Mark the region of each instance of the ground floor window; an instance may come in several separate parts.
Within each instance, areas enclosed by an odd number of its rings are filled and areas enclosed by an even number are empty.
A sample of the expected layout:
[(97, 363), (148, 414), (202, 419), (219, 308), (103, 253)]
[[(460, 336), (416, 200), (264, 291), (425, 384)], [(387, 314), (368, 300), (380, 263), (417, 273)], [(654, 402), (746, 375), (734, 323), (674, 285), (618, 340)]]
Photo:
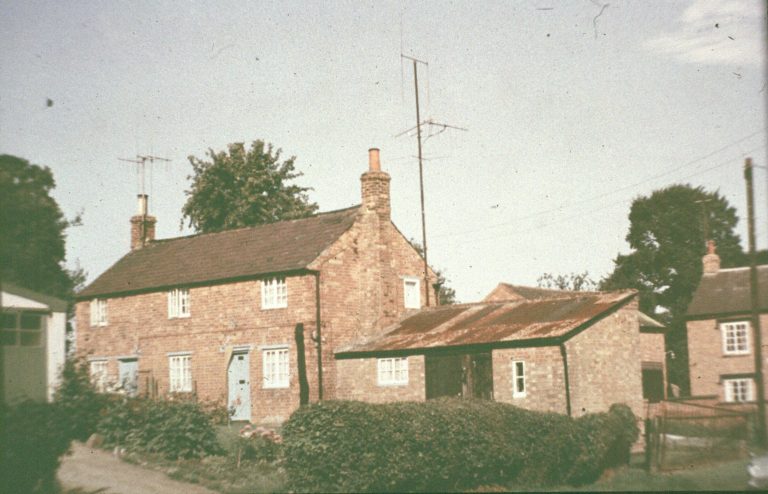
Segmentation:
[(409, 378), (408, 360), (407, 357), (402, 357), (398, 358), (386, 358), (378, 359), (378, 386), (393, 385), (403, 385), (408, 384)]
[(263, 350), (263, 384), (264, 388), (285, 388), (289, 387), (289, 349), (287, 348), (275, 348)]
[(738, 378), (734, 379), (725, 379), (723, 382), (725, 389), (725, 402), (744, 402), (753, 401), (753, 380), (750, 378)]
[(169, 367), (170, 375), (169, 384), (170, 382), (169, 391), (172, 392), (192, 392), (193, 388), (192, 383), (191, 360), (191, 355), (187, 354), (182, 355), (173, 355), (169, 356)]
[(90, 362), (90, 379), (97, 391), (102, 392), (106, 392), (108, 385), (108, 360), (94, 360)]
[(512, 394), (513, 398), (524, 398), (527, 392), (526, 387), (526, 368), (524, 360), (512, 360), (512, 376), (513, 392)]

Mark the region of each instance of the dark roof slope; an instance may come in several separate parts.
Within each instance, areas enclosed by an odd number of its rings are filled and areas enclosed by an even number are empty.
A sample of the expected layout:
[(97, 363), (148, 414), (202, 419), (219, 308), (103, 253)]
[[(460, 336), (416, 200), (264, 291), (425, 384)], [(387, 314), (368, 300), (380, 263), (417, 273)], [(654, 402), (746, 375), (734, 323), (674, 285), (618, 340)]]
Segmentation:
[[(510, 300), (514, 300), (521, 298), (532, 300), (539, 299), (545, 299), (560, 298), (570, 296), (577, 292), (565, 290), (550, 289), (510, 284), (501, 282), (494, 291), (486, 297), (486, 301), (492, 301), (487, 299), (496, 292), (496, 297), (504, 295), (508, 296)], [(590, 292), (581, 292), (585, 294)]]
[(2, 282), (1, 289), (6, 292), (22, 297), (33, 300), (48, 306), (52, 312), (66, 312), (68, 304), (64, 300), (27, 289), (9, 282)]
[[(694, 318), (709, 315), (747, 313), (751, 310), (750, 301), (750, 276), (748, 267), (721, 269), (716, 273), (703, 275), (699, 285), (694, 293), (693, 298), (688, 308), (687, 317)], [(768, 310), (768, 265), (758, 266), (758, 279), (760, 302), (760, 310)]]
[(81, 298), (157, 289), (164, 287), (201, 283), (297, 270), (306, 267), (353, 225), (358, 213), (359, 205), (351, 208), (320, 214), (307, 218), (227, 231), (155, 241), (143, 248), (127, 254), (77, 295)]
[(506, 346), (532, 346), (563, 341), (580, 330), (623, 305), (636, 295), (635, 291), (615, 292), (575, 292), (571, 295), (556, 299), (519, 300), (455, 305), (425, 309), (414, 314), (391, 327), (385, 334), (340, 350), (335, 354), (341, 358), (388, 352), (418, 353), (419, 350), (477, 345)]

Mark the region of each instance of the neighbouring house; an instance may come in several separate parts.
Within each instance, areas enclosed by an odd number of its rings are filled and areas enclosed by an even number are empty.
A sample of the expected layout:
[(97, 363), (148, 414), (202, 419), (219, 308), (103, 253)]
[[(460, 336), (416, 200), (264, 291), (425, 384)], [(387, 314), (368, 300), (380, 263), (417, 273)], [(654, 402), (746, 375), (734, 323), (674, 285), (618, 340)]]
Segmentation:
[(77, 351), (89, 360), (93, 378), (99, 387), (160, 396), (192, 393), (202, 400), (214, 400), (226, 403), (234, 419), (265, 423), (282, 422), (299, 406), (304, 385), (300, 381), (300, 365), (306, 368), (310, 401), (344, 396), (339, 387), (351, 377), (343, 374), (332, 354), (339, 348), (361, 338), (374, 336), (409, 312), (423, 307), (435, 276), (431, 271), (425, 284), (423, 259), (390, 220), (390, 176), (381, 170), (378, 148), (369, 150), (369, 169), (361, 176), (362, 205), (310, 217), (248, 228), (160, 240), (155, 240), (155, 218), (147, 213), (147, 196), (139, 195), (139, 212), (131, 220), (131, 250), (77, 295)]
[[(733, 406), (740, 403), (754, 403), (757, 395), (755, 384), (755, 349), (751, 319), (750, 267), (720, 269), (720, 260), (714, 244), (711, 240), (708, 244), (708, 252), (703, 258), (703, 275), (687, 310), (686, 318), (691, 396)], [(768, 264), (757, 267), (760, 321), (763, 346), (768, 337)]]
[[(643, 398), (650, 403), (655, 403), (666, 399), (668, 395), (668, 378), (666, 361), (665, 340), (666, 326), (642, 312), (638, 312), (640, 337), (639, 342)], [(514, 285), (507, 283), (500, 283), (485, 297), (484, 301), (553, 299), (573, 296), (579, 292)]]
[(2, 314), (2, 325), (0, 329), (0, 403), (10, 404), (30, 399), (37, 401), (51, 401), (60, 380), (60, 372), (65, 360), (66, 344), (67, 303), (60, 299), (38, 293), (4, 281), (0, 287), (0, 307)]
[(422, 400), (447, 396), (488, 399), (510, 403), (526, 408), (575, 416), (607, 410), (612, 403), (622, 402), (628, 404), (639, 418), (644, 416), (641, 373), (641, 325), (635, 290), (615, 292), (566, 292), (542, 298), (517, 297), (494, 300), (493, 293), (484, 302), (427, 308), (405, 317), (379, 334), (336, 351), (340, 398), (372, 401)]

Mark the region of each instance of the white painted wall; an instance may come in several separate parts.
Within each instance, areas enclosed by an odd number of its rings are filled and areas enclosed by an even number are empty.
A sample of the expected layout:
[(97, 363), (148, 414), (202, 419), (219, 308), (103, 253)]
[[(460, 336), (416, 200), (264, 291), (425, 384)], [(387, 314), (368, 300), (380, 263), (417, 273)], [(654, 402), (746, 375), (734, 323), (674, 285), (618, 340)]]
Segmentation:
[(53, 395), (60, 382), (61, 377), (60, 374), (65, 361), (66, 353), (66, 313), (60, 312), (54, 312), (48, 317), (47, 326), (46, 342), (47, 346), (47, 382), (48, 386), (47, 397), (49, 402), (53, 400)]
[(8, 308), (28, 309), (49, 310), (49, 307), (45, 304), (23, 297), (3, 291), (2, 292), (2, 306)]

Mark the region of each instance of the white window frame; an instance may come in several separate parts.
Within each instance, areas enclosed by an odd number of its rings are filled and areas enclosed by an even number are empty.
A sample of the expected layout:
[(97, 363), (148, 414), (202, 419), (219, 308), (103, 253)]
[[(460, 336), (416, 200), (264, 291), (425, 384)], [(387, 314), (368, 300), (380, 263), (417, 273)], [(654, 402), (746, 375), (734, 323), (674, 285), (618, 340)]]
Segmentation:
[(276, 278), (267, 279), (261, 280), (261, 308), (266, 310), (273, 309), (286, 308), (288, 305), (288, 295), (286, 278)]
[(108, 373), (108, 359), (95, 359), (89, 361), (89, 374), (91, 382), (98, 392), (105, 393), (108, 389), (109, 382), (108, 380), (109, 375)]
[(262, 348), (262, 354), (263, 388), (267, 389), (288, 388), (290, 384), (290, 355), (288, 346), (281, 346), (277, 347)]
[(91, 300), (90, 307), (90, 324), (92, 327), (99, 326), (105, 326), (108, 324), (107, 309), (107, 299), (102, 299), (96, 298)]
[(190, 308), (190, 292), (188, 288), (176, 288), (168, 292), (168, 319), (177, 318), (186, 318), (191, 316)]
[(404, 308), (409, 309), (421, 309), (421, 297), (420, 278), (414, 277), (403, 277)]
[(169, 393), (185, 393), (193, 391), (193, 387), (191, 361), (191, 353), (177, 353), (168, 355), (169, 361)]
[(724, 355), (748, 355), (750, 352), (750, 330), (751, 326), (748, 321), (730, 321), (720, 323), (720, 328), (722, 335), (722, 347)]
[(409, 363), (407, 357), (393, 357), (391, 358), (381, 358), (377, 360), (377, 382), (378, 386), (400, 386), (409, 384)]
[[(527, 394), (526, 364), (524, 360), (513, 360), (511, 361), (512, 369), (511, 375), (512, 379), (512, 398), (525, 398)], [(518, 388), (518, 383), (522, 383), (522, 391)], [(519, 369), (521, 367), (521, 372)]]
[(732, 403), (749, 402), (754, 401), (754, 380), (750, 378), (732, 378), (728, 379), (724, 379), (723, 384), (725, 393), (725, 401)]

